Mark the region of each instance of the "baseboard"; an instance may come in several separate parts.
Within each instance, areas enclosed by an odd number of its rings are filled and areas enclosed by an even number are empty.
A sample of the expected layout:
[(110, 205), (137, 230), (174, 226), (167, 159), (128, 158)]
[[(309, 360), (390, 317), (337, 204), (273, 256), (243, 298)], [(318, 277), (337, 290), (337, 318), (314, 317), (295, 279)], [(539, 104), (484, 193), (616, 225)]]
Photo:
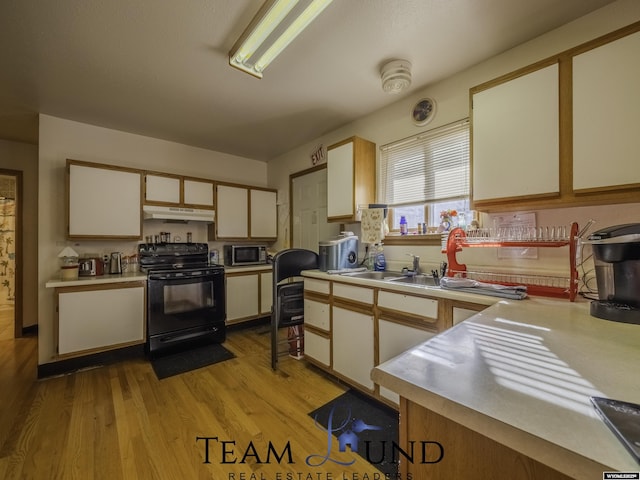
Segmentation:
[(134, 345), (114, 350), (97, 353), (81, 357), (72, 358), (55, 362), (38, 365), (37, 372), (38, 378), (43, 378), (71, 373), (88, 368), (98, 367), (119, 362), (125, 360), (135, 358), (145, 358), (144, 345)]
[(38, 324), (34, 324), (34, 325), (27, 326), (22, 328), (22, 335), (25, 336), (37, 335), (38, 331)]

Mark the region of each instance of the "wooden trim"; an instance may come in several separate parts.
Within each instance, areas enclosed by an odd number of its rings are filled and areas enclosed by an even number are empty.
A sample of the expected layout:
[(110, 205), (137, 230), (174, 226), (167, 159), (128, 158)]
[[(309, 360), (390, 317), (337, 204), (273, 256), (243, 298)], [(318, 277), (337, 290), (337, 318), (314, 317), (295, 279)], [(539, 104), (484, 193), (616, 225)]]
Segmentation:
[(378, 320), (385, 321), (400, 325), (432, 332), (439, 322), (439, 320), (431, 317), (424, 317), (418, 316), (405, 312), (399, 312), (382, 307), (378, 307), (379, 309)]
[(145, 280), (137, 280), (135, 281), (125, 281), (113, 283), (105, 283), (86, 285), (76, 285), (55, 287), (56, 293), (69, 293), (86, 291), (107, 290), (113, 289), (134, 288), (144, 287), (146, 291), (147, 283)]
[(324, 294), (311, 290), (304, 290), (304, 299), (308, 299), (313, 301), (317, 301), (317, 302), (329, 304), (331, 303), (331, 299), (330, 294)]
[[(93, 354), (105, 352), (118, 349), (137, 345), (141, 345), (145, 343), (145, 339), (143, 336), (143, 339), (139, 341), (134, 341), (111, 345), (103, 347), (98, 347), (77, 352), (68, 353), (62, 354), (55, 354), (56, 361), (64, 360), (74, 358), (82, 357)], [(56, 330), (56, 334), (58, 333)], [(57, 340), (57, 334), (56, 337)]]
[(341, 297), (333, 297), (332, 306), (349, 310), (368, 315), (374, 315), (374, 304), (367, 304), (355, 301)]
[(331, 331), (324, 330), (316, 326), (305, 323), (304, 326), (305, 330), (307, 330), (317, 335), (327, 339), (331, 340)]
[(24, 280), (23, 241), (24, 210), (22, 205), (24, 200), (23, 187), (23, 171), (17, 170), (0, 169), (0, 175), (10, 176), (14, 177), (15, 185), (15, 224), (14, 247), (15, 258), (14, 281), (14, 338), (18, 338), (23, 336), (23, 284)]
[[(442, 331), (442, 321), (436, 318), (416, 315), (411, 313), (396, 310), (378, 306), (378, 319), (387, 321), (407, 326), (437, 333)], [(438, 305), (438, 310), (440, 307), (440, 302)]]
[(401, 245), (430, 246), (441, 246), (441, 234), (428, 234), (424, 235), (414, 235), (392, 236), (384, 237), (383, 244), (389, 246)]

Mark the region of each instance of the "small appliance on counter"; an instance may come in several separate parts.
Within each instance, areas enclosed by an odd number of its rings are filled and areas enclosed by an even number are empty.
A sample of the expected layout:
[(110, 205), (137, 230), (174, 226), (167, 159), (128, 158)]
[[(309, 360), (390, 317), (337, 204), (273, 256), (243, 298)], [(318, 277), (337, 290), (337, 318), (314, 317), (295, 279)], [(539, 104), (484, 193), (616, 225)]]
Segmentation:
[(358, 237), (351, 232), (342, 232), (339, 236), (333, 239), (319, 242), (319, 269), (325, 272), (329, 271), (350, 269), (358, 267), (358, 252), (359, 244)]
[(104, 264), (101, 258), (94, 257), (89, 258), (81, 258), (79, 261), (79, 276), (102, 276), (104, 273)]
[(267, 264), (267, 247), (264, 245), (223, 245), (224, 263), (227, 266), (237, 266), (254, 265)]
[(608, 227), (595, 232), (590, 235), (586, 243), (592, 244), (596, 273), (596, 277), (599, 300), (592, 302), (590, 308), (591, 315), (598, 318), (627, 323), (640, 324), (640, 223), (633, 223)]
[(113, 252), (110, 254), (109, 267), (109, 274), (122, 274), (123, 270), (122, 269), (122, 257), (121, 253), (117, 252)]

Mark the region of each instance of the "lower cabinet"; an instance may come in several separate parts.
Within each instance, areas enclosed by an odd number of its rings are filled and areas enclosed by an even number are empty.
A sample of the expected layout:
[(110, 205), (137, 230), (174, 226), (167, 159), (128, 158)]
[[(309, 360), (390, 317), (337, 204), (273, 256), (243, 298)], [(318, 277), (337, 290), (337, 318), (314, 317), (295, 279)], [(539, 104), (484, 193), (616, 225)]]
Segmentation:
[[(434, 336), (436, 333), (413, 325), (401, 323), (394, 321), (380, 319), (378, 323), (378, 364), (382, 363), (423, 342)], [(399, 405), (399, 395), (383, 387), (379, 387), (379, 395)]]
[(397, 394), (374, 383), (370, 377), (371, 370), (378, 365), (425, 341), (485, 308), (491, 303), (484, 305), (432, 297), (400, 291), (311, 278), (305, 278), (304, 314), (305, 318), (305, 359), (359, 390), (396, 408), (400, 400)]
[(133, 282), (119, 284), (105, 284), (97, 286), (63, 287), (56, 289), (57, 307), (56, 337), (58, 342), (57, 353), (61, 356), (73, 356), (107, 350), (145, 342), (145, 326), (146, 282)]
[(332, 309), (333, 324), (332, 335), (333, 359), (333, 368), (336, 372), (373, 392), (374, 384), (370, 377), (370, 373), (374, 366), (374, 315), (335, 306)]
[(245, 271), (234, 273), (226, 272), (226, 322), (228, 325), (256, 319), (270, 314), (272, 301), (272, 270), (257, 270), (255, 271)]

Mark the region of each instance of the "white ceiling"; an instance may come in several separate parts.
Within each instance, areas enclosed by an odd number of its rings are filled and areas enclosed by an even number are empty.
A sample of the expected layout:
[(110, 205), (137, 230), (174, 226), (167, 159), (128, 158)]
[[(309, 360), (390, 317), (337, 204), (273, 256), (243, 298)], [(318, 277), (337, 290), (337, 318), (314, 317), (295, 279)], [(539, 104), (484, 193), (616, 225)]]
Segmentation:
[(37, 112), (266, 161), (399, 99), (382, 92), (379, 69), (388, 60), (402, 58), (413, 63), (411, 93), (608, 4), (613, 0), (336, 0), (267, 68), (261, 80), (229, 67), (227, 53), (263, 2), (256, 0), (1, 0), (0, 7), (0, 138), (37, 143)]

